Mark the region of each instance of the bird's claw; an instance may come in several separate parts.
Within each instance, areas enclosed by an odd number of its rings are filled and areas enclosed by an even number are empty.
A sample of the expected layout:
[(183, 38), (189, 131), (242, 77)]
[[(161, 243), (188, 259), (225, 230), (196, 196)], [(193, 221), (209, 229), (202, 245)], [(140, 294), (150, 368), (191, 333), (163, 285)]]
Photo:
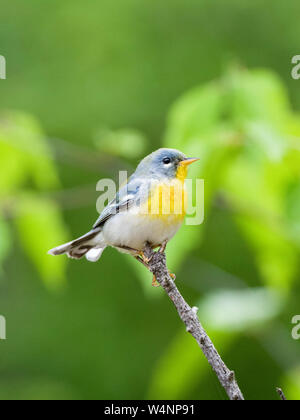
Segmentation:
[(176, 279), (176, 275), (173, 273), (169, 272), (170, 277), (175, 281)]
[(153, 257), (154, 256), (148, 257), (144, 254), (145, 253), (141, 251), (140, 253), (139, 251), (139, 255), (146, 264), (149, 264), (151, 261)]
[(160, 253), (164, 253), (166, 249), (167, 245), (167, 241), (164, 241), (159, 249), (158, 253), (159, 252)]
[(160, 285), (157, 280), (155, 275), (153, 275), (153, 279), (152, 284), (153, 287), (160, 287)]

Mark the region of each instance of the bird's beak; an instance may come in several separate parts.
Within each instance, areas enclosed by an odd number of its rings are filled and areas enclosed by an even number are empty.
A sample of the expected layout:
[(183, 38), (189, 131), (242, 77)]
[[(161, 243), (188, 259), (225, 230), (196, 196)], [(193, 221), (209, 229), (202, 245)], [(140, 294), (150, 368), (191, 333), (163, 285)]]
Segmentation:
[(199, 160), (199, 158), (188, 158), (184, 160), (180, 163), (181, 166), (186, 167), (195, 162)]

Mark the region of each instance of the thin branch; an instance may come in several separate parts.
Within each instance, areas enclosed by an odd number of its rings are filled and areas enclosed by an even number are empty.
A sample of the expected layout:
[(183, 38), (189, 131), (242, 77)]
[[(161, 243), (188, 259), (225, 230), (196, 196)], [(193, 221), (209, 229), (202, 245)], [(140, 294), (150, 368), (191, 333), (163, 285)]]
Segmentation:
[(276, 390), (281, 399), (281, 400), (286, 401), (287, 399), (285, 396), (285, 395), (281, 388), (276, 388)]
[(230, 400), (245, 400), (235, 378), (235, 373), (228, 369), (218, 353), (211, 340), (205, 331), (200, 322), (197, 315), (198, 308), (192, 308), (188, 305), (179, 291), (171, 277), (167, 268), (165, 254), (161, 252), (154, 252), (150, 246), (146, 245), (144, 254), (147, 259), (149, 268), (156, 278), (157, 282), (161, 285), (175, 306), (178, 313), (181, 319), (184, 323), (187, 331), (195, 338), (197, 342), (226, 392)]

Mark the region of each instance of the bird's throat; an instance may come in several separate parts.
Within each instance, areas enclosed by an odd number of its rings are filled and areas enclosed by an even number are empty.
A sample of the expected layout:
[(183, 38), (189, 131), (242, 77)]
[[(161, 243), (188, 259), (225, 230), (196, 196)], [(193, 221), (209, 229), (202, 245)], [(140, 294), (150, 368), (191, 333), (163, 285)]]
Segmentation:
[(179, 165), (176, 175), (176, 177), (180, 182), (184, 183), (185, 179), (187, 178), (188, 170), (187, 166), (181, 165)]

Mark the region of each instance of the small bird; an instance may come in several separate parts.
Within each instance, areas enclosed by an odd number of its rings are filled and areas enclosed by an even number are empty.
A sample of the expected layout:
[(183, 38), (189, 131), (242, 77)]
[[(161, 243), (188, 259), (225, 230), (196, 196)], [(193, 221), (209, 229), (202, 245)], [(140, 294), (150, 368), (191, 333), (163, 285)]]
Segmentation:
[(147, 267), (147, 261), (143, 253), (146, 243), (150, 244), (153, 249), (160, 247), (160, 251), (164, 252), (167, 244), (177, 232), (184, 220), (186, 207), (187, 193), (184, 182), (187, 176), (187, 169), (190, 164), (198, 160), (198, 158), (188, 158), (178, 150), (162, 148), (145, 157), (138, 166), (135, 172), (129, 179), (127, 184), (121, 188), (114, 199), (104, 209), (91, 231), (78, 239), (50, 250), (49, 254), (54, 256), (66, 254), (71, 258), (79, 259), (85, 256), (88, 261), (95, 262), (99, 260), (105, 248), (111, 246), (122, 252), (130, 254)]

